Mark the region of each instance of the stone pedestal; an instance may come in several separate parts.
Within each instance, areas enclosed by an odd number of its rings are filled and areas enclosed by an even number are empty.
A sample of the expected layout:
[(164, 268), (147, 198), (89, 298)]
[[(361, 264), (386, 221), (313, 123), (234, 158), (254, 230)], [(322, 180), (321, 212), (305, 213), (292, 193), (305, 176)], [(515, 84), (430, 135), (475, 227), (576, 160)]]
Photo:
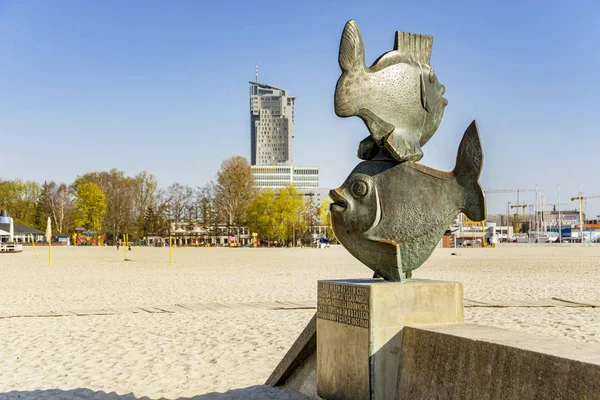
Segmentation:
[(405, 325), (412, 324), (459, 322), (463, 321), (463, 289), (461, 283), (413, 279), (403, 282), (387, 282), (380, 279), (318, 281), (317, 329), (317, 390), (320, 397), (330, 400), (369, 399), (396, 399), (402, 329)]

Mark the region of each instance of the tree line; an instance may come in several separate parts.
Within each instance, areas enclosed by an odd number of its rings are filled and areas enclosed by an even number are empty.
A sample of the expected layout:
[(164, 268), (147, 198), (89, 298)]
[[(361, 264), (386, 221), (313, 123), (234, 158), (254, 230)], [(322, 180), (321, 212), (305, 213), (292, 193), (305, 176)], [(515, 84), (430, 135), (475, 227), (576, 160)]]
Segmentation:
[(55, 233), (72, 235), (77, 227), (103, 235), (108, 241), (116, 240), (125, 232), (134, 240), (150, 236), (168, 236), (178, 226), (203, 228), (204, 236), (214, 237), (225, 228), (228, 236), (239, 237), (243, 226), (259, 234), (261, 239), (272, 240), (285, 243), (308, 239), (312, 227), (319, 225), (330, 225), (325, 204), (319, 209), (312, 200), (305, 202), (295, 187), (291, 186), (276, 191), (257, 189), (249, 162), (244, 157), (234, 156), (223, 161), (214, 181), (199, 187), (193, 187), (176, 183), (160, 189), (155, 176), (145, 171), (133, 176), (128, 176), (122, 171), (116, 169), (100, 172), (89, 172), (79, 176), (70, 184), (47, 181), (42, 183), (17, 179), (11, 180), (0, 180), (0, 209), (8, 212), (16, 221), (43, 231), (49, 216)]

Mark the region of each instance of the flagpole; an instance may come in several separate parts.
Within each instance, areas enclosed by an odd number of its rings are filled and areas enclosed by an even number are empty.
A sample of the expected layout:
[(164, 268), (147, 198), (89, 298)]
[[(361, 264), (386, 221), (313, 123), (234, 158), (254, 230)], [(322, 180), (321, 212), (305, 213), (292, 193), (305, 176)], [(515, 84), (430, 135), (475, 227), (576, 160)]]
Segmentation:
[(46, 233), (46, 237), (48, 244), (48, 266), (52, 266), (51, 251), (52, 230), (51, 227), (51, 219), (52, 218), (48, 217), (47, 224)]
[(30, 236), (36, 259), (38, 258), (37, 252), (35, 244), (35, 241), (32, 234), (30, 234)]
[(558, 186), (558, 219), (559, 239), (559, 244), (562, 243), (562, 228), (561, 217), (560, 198), (560, 183)]

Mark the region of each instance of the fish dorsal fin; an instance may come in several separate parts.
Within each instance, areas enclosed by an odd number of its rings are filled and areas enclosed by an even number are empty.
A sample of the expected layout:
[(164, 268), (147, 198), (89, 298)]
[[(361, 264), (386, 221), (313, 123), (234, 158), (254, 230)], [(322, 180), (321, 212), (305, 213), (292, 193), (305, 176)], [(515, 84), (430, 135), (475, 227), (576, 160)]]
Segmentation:
[(339, 59), (339, 65), (344, 72), (352, 72), (365, 67), (365, 58), (364, 45), (361, 33), (357, 24), (354, 20), (350, 20), (345, 25), (340, 44)]
[(421, 66), (430, 64), (433, 40), (432, 36), (397, 31), (395, 36), (394, 49), (383, 54), (376, 60), (370, 68), (371, 72), (376, 72), (396, 64), (403, 63), (412, 63)]
[(395, 37), (394, 50), (398, 52), (410, 60), (415, 62), (429, 65), (431, 56), (432, 49), (433, 37), (428, 35), (417, 34), (399, 31), (397, 31)]

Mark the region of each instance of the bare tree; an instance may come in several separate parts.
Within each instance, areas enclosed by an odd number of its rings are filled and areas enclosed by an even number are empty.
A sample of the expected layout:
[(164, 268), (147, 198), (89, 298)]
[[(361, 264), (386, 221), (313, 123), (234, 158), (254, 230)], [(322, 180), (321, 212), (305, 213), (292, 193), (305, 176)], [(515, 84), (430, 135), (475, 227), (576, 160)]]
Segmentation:
[(217, 235), (217, 226), (219, 222), (219, 218), (217, 212), (215, 202), (215, 186), (212, 181), (204, 186), (197, 188), (196, 195), (196, 207), (198, 215), (198, 223), (201, 224), (211, 240)]
[[(158, 183), (155, 176), (144, 171), (134, 177), (135, 192), (134, 201), (134, 219), (136, 223), (136, 236), (141, 238), (146, 235), (148, 225), (147, 223), (149, 217), (152, 222), (152, 226), (156, 225), (154, 216), (158, 191)], [(151, 207), (153, 208), (148, 212)]]
[(231, 228), (235, 228), (239, 238), (239, 228), (246, 223), (246, 213), (248, 206), (257, 193), (257, 189), (255, 185), (255, 180), (252, 174), (251, 167), (247, 159), (240, 156), (235, 156), (224, 160), (217, 174), (217, 181), (215, 187), (215, 197), (217, 209), (219, 214), (227, 226), (228, 230), (228, 236)]
[(63, 183), (59, 185), (52, 181), (48, 183), (45, 182), (42, 188), (41, 202), (42, 208), (41, 212), (46, 216), (51, 216), (53, 223), (53, 225), (58, 232), (62, 234), (68, 231), (68, 227), (70, 223), (74, 205), (73, 197), (69, 187)]
[(136, 189), (134, 204), (135, 211), (137, 215), (143, 215), (148, 207), (154, 204), (158, 188), (158, 183), (155, 176), (144, 171), (134, 177)]
[(171, 225), (183, 222), (188, 220), (189, 210), (193, 200), (193, 189), (186, 185), (182, 185), (178, 183), (174, 183), (161, 193), (162, 195), (162, 208), (166, 218), (169, 223), (169, 232), (171, 229)]

